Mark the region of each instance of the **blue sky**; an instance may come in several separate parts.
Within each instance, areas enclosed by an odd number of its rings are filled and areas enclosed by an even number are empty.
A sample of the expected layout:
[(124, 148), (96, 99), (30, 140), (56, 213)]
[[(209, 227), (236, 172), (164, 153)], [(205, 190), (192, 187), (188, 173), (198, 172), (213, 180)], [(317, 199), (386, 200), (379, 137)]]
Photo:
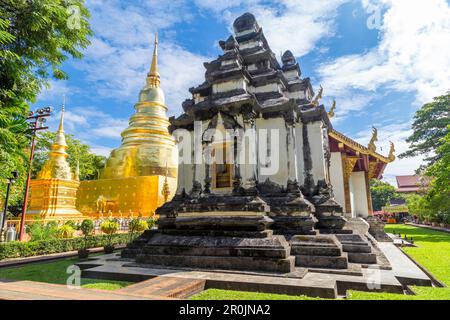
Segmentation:
[[(63, 66), (70, 78), (66, 81), (52, 81), (50, 88), (41, 93), (35, 106), (53, 105), (57, 111), (66, 94), (66, 130), (90, 145), (94, 152), (105, 155), (120, 143), (120, 133), (127, 125), (150, 64), (154, 31), (158, 31), (160, 40), (160, 71), (170, 115), (180, 115), (182, 101), (190, 97), (188, 88), (204, 82), (203, 62), (212, 60), (222, 53), (217, 42), (226, 39), (232, 32), (231, 25), (235, 18), (247, 11), (253, 13), (262, 27), (272, 49), (278, 55), (289, 48), (298, 58), (304, 77), (310, 77), (315, 88), (322, 84), (324, 88), (324, 103), (328, 108), (334, 98), (337, 102), (337, 116), (332, 120), (335, 128), (365, 145), (369, 141), (372, 124), (379, 130), (378, 152), (388, 154), (390, 140), (394, 142), (398, 153), (407, 149), (406, 137), (411, 133), (410, 126), (413, 114), (422, 104), (450, 89), (450, 5), (446, 0), (295, 0), (272, 1), (256, 0), (237, 0), (220, 1), (214, 0), (148, 0), (144, 1), (86, 0), (91, 13), (91, 23), (94, 33), (91, 46), (86, 50), (84, 60), (68, 60)], [(385, 170), (385, 179), (393, 183), (395, 175), (410, 174), (420, 165), (421, 157), (395, 161)], [(57, 112), (49, 124), (53, 131), (56, 126)]]

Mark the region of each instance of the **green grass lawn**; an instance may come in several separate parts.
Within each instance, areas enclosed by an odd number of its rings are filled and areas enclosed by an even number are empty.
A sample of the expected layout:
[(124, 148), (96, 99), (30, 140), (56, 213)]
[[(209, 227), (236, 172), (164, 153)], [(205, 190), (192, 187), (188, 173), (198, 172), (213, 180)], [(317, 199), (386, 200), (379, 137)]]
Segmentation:
[(280, 294), (259, 293), (227, 290), (209, 289), (204, 291), (199, 294), (192, 297), (191, 300), (322, 300), (319, 298), (315, 298), (301, 295), (301, 296), (286, 295)]
[[(58, 284), (66, 284), (68, 278), (72, 273), (67, 274), (67, 268), (77, 262), (78, 258), (74, 258), (70, 259), (66, 259), (43, 263), (30, 264), (25, 266), (6, 268), (0, 268), (0, 278), (4, 279), (21, 280), (26, 280)], [(130, 284), (129, 282), (116, 281), (89, 279), (85, 279), (81, 278), (81, 286), (84, 288), (89, 288), (107, 290), (116, 290), (124, 287)]]
[(417, 247), (404, 247), (403, 250), (416, 261), (434, 275), (435, 278), (445, 284), (448, 288), (414, 287), (411, 288), (417, 295), (406, 295), (379, 293), (373, 293), (349, 291), (349, 299), (358, 300), (450, 300), (450, 233), (434, 231), (429, 229), (416, 227), (405, 225), (386, 225), (386, 232), (396, 234), (400, 233), (402, 237), (406, 234), (410, 239), (411, 235)]
[[(383, 293), (374, 293), (354, 291), (349, 291), (348, 300), (450, 300), (450, 234), (427, 229), (404, 225), (386, 225), (386, 231), (390, 233), (401, 233), (403, 237), (406, 234), (408, 238), (412, 236), (417, 247), (405, 247), (404, 249), (409, 255), (430, 272), (440, 281), (449, 287), (448, 288), (414, 287), (411, 288), (417, 295), (407, 295)], [(318, 299), (302, 296), (293, 296), (272, 294), (245, 292), (209, 289), (191, 298), (197, 300), (240, 300), (244, 299), (255, 300), (297, 300)]]
[[(440, 281), (450, 287), (450, 234), (404, 225), (389, 225), (385, 227), (388, 232), (396, 232), (413, 238), (417, 247), (411, 247), (403, 248), (406, 252), (429, 271)], [(77, 258), (73, 258), (44, 263), (34, 264), (18, 267), (0, 269), (0, 278), (7, 279), (36, 281), (59, 284), (66, 284), (67, 278), (71, 275), (66, 273), (67, 268), (77, 262)], [(405, 295), (382, 293), (374, 293), (350, 291), (348, 299), (355, 300), (394, 300), (441, 299), (450, 300), (450, 288), (411, 287), (417, 295)], [(209, 289), (193, 297), (194, 300), (307, 300), (319, 299), (303, 296), (295, 296), (275, 294), (232, 291), (226, 290)], [(108, 290), (115, 290), (127, 286), (129, 282), (87, 279), (81, 279), (81, 287)]]

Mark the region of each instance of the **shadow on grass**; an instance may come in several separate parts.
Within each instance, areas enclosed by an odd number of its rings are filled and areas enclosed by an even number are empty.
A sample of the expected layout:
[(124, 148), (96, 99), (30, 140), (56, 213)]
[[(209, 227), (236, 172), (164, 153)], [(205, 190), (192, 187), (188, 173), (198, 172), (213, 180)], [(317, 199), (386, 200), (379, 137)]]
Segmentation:
[(444, 232), (436, 231), (424, 228), (420, 228), (412, 226), (404, 225), (386, 225), (385, 230), (389, 233), (394, 233), (396, 234), (401, 233), (402, 237), (406, 234), (408, 238), (412, 236), (414, 241), (435, 242), (450, 242), (450, 234)]

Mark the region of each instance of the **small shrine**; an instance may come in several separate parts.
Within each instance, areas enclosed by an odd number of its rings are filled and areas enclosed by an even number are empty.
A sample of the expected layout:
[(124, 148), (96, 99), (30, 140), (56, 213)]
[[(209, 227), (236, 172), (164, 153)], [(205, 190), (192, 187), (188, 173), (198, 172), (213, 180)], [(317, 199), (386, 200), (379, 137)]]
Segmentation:
[(72, 172), (67, 160), (68, 156), (66, 151), (68, 147), (66, 141), (64, 131), (64, 104), (61, 113), (61, 117), (55, 140), (51, 147), (49, 154), (49, 158), (35, 179), (30, 181), (30, 199), (29, 206), (27, 210), (27, 219), (31, 220), (38, 218), (43, 220), (62, 219), (81, 219), (83, 216), (76, 208), (77, 191), (80, 184), (79, 179), (79, 171)]

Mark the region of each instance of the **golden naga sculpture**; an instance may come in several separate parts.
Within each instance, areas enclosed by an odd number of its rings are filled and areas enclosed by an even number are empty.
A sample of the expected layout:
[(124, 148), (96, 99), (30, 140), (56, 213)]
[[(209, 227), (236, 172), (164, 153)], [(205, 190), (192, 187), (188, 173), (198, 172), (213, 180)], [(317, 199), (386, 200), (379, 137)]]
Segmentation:
[(49, 154), (49, 158), (45, 163), (42, 169), (38, 174), (36, 179), (31, 181), (30, 186), (31, 191), (30, 202), (27, 212), (27, 218), (30, 219), (38, 218), (46, 220), (51, 219), (64, 219), (79, 218), (83, 215), (75, 208), (78, 187), (80, 183), (78, 180), (78, 173), (72, 173), (68, 162), (67, 145), (64, 132), (64, 104), (62, 105), (61, 117), (55, 140), (51, 147)]
[(394, 152), (395, 154), (395, 148), (394, 143), (390, 141), (390, 149), (389, 153), (388, 158), (392, 163), (396, 158)]
[(373, 152), (377, 151), (376, 150), (376, 147), (375, 142), (379, 141), (378, 140), (378, 133), (377, 128), (373, 127), (372, 128), (372, 136), (370, 141), (368, 145), (368, 149)]
[[(138, 101), (134, 106), (136, 113), (131, 116), (128, 127), (121, 133), (122, 141), (121, 146), (113, 150), (107, 160), (104, 168), (99, 175), (99, 180), (93, 181), (83, 181), (80, 188), (80, 195), (77, 207), (83, 212), (96, 212), (96, 202), (99, 196), (106, 197), (108, 210), (112, 210), (114, 216), (121, 212), (141, 212), (144, 216), (152, 215), (155, 210), (174, 195), (177, 186), (178, 152), (175, 140), (169, 132), (168, 128), (170, 123), (166, 114), (167, 110), (164, 93), (160, 86), (161, 81), (158, 69), (158, 39), (155, 35), (154, 50), (150, 70), (147, 75), (145, 86), (140, 92)], [(165, 179), (170, 187), (170, 193), (165, 196), (161, 195)]]
[(317, 106), (315, 107), (319, 106), (319, 102), (322, 98), (323, 94), (323, 88), (321, 84), (320, 87), (320, 88), (318, 93), (311, 103), (313, 104), (311, 105)]
[(328, 116), (330, 119), (334, 117), (335, 115), (336, 106), (336, 102), (337, 101), (333, 100), (332, 105), (328, 113)]

